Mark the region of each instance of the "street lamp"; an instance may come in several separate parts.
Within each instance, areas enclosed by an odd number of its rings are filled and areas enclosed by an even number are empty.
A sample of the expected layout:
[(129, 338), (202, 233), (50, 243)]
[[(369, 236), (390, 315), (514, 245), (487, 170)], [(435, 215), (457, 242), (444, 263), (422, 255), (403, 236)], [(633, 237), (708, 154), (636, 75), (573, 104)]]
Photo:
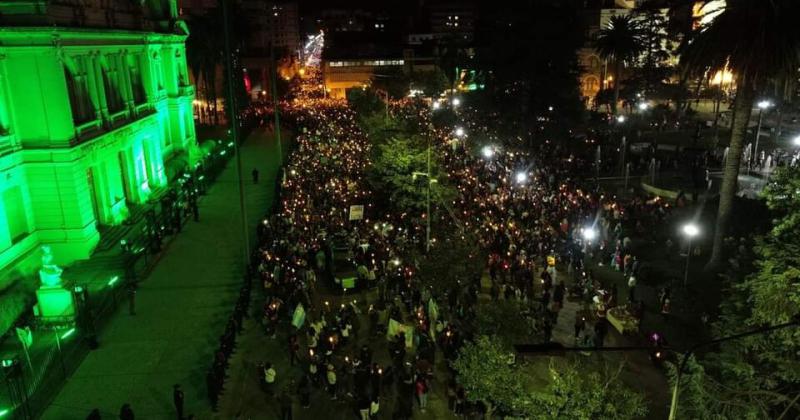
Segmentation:
[(493, 157), (495, 153), (494, 147), (487, 145), (482, 148), (482, 154), (485, 158), (489, 159)]
[(528, 177), (527, 173), (523, 172), (517, 172), (515, 176), (515, 179), (518, 184), (524, 184), (528, 181)]
[(465, 134), (465, 132), (463, 128), (459, 127), (455, 129), (455, 135), (458, 137), (463, 137)]
[[(415, 180), (420, 176), (423, 176), (428, 178), (426, 194), (426, 239), (425, 248), (427, 254), (430, 249), (430, 243), (431, 221), (432, 218), (430, 212), (431, 185), (438, 182), (438, 179), (430, 177), (430, 172), (412, 172), (412, 179)], [(428, 166), (428, 170), (430, 171), (430, 166)]]
[(757, 107), (759, 108), (759, 113), (754, 152), (752, 158), (750, 159), (748, 171), (752, 170), (752, 161), (758, 158), (758, 149), (762, 123), (764, 110), (768, 109), (773, 105), (771, 101), (767, 100), (762, 100), (757, 103)]
[(638, 104), (638, 108), (640, 111), (644, 111), (648, 109), (649, 108), (649, 104), (645, 102), (642, 102)]
[(684, 288), (687, 285), (691, 253), (692, 243), (692, 239), (698, 235), (700, 231), (697, 225), (693, 223), (688, 223), (682, 226), (682, 230), (683, 234), (687, 237), (688, 244), (687, 245), (687, 253), (685, 269), (684, 278)]
[(441, 105), (441, 103), (437, 100), (438, 101), (434, 101), (432, 105), (433, 110), (437, 110), (440, 109)]
[(591, 242), (593, 240), (597, 237), (597, 231), (593, 228), (589, 227), (591, 228), (583, 228), (581, 232), (583, 237), (587, 242)]
[(626, 117), (623, 115), (618, 115), (616, 118), (617, 123), (623, 124), (626, 120)]
[(460, 99), (458, 98), (453, 98), (452, 101), (452, 106), (454, 107), (458, 107), (461, 103)]

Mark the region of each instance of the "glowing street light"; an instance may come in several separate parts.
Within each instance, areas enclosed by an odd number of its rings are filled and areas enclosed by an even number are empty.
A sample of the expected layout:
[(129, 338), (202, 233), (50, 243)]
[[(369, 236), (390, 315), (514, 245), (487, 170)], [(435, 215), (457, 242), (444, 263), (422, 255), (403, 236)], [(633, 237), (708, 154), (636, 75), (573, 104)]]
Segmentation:
[(485, 158), (489, 159), (493, 157), (495, 153), (494, 147), (487, 145), (482, 148), (482, 154)]
[(692, 238), (698, 235), (699, 233), (699, 228), (693, 223), (689, 223), (685, 225), (684, 225), (682, 229), (683, 232), (687, 237)]
[(455, 135), (459, 137), (463, 137), (465, 134), (465, 132), (463, 128), (459, 127), (455, 129)]
[(454, 98), (453, 97), (452, 102), (453, 107), (458, 107), (461, 103), (460, 99), (458, 98)]
[(433, 110), (437, 110), (441, 108), (441, 103), (438, 101), (434, 101), (432, 105)]
[(616, 118), (617, 123), (624, 123), (626, 121), (626, 117), (623, 115), (618, 115)]
[(649, 104), (646, 102), (642, 102), (638, 104), (638, 108), (640, 111), (644, 111), (648, 109), (649, 108)]
[(523, 184), (527, 182), (528, 178), (528, 177), (527, 173), (523, 172), (517, 172), (515, 176), (515, 179), (518, 184)]
[(581, 233), (582, 233), (583, 238), (588, 242), (594, 240), (597, 236), (597, 231), (593, 228), (583, 228)]
[(800, 135), (799, 135), (793, 139), (793, 145), (799, 147), (800, 147)]
[(684, 277), (684, 287), (686, 287), (688, 280), (688, 276), (690, 264), (690, 260), (692, 248), (692, 239), (699, 235), (700, 231), (699, 227), (693, 223), (688, 223), (682, 226), (682, 231), (687, 239), (687, 250), (686, 263)]
[(759, 138), (760, 140), (762, 122), (763, 120), (763, 112), (769, 108), (774, 104), (769, 100), (762, 100), (757, 103), (757, 107), (759, 108), (758, 120), (758, 124), (756, 134), (755, 144), (753, 156), (750, 160), (749, 169), (750, 171), (752, 168), (752, 162), (758, 158)]

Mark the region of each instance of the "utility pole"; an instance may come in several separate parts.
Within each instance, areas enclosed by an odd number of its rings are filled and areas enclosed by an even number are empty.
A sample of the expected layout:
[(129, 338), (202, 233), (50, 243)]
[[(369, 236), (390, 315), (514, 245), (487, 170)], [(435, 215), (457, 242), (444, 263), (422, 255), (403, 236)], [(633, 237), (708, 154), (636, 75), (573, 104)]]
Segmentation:
[(427, 157), (427, 167), (428, 181), (426, 197), (426, 214), (427, 218), (426, 235), (426, 254), (429, 254), (430, 248), (431, 217), (430, 208), (431, 182), (432, 184), (431, 171), (431, 140), (429, 134), (428, 138)]
[(229, 120), (231, 137), (234, 147), (236, 159), (239, 194), (240, 213), (243, 243), (243, 260), (246, 265), (250, 255), (244, 189), (242, 173), (241, 151), (238, 136), (238, 112), (235, 97), (233, 83), (233, 70), (231, 48), (228, 0), (220, 0), (222, 4), (224, 27), (224, 45), (228, 102)]
[(426, 202), (426, 210), (425, 214), (426, 218), (426, 238), (425, 249), (426, 255), (430, 250), (431, 216), (430, 209), (431, 189), (431, 185), (438, 182), (438, 179), (432, 178), (431, 169), (431, 138), (428, 136), (427, 161), (427, 172), (412, 172), (412, 179), (416, 180), (420, 176), (425, 176), (427, 179)]

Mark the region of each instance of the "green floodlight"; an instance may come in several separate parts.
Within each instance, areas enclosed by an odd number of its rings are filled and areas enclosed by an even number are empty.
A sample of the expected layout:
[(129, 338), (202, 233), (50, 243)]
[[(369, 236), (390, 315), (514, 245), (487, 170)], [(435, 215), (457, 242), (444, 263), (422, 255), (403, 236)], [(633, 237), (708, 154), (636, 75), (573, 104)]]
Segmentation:
[(119, 280), (119, 276), (113, 276), (108, 282), (107, 284), (108, 286), (112, 286)]
[(61, 335), (60, 339), (63, 340), (74, 334), (75, 330), (75, 328), (70, 328), (70, 329), (66, 331), (63, 335)]

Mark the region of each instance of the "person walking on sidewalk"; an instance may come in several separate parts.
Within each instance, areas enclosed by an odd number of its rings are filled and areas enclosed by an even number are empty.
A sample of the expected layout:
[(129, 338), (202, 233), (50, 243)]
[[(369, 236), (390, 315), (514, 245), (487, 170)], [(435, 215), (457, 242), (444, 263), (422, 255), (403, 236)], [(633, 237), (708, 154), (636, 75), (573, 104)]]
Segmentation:
[(335, 369), (333, 364), (328, 364), (326, 376), (328, 387), (329, 392), (331, 396), (331, 400), (337, 400), (337, 377)]
[(298, 352), (299, 354), (299, 342), (296, 334), (290, 334), (288, 341), (288, 347), (289, 353), (290, 365), (293, 366), (299, 361)]
[(416, 380), (415, 387), (416, 394), (418, 401), (421, 413), (425, 413), (427, 405), (428, 395), (428, 385), (426, 380), (423, 375), (418, 375)]
[(293, 420), (293, 415), (292, 411), (293, 409), (293, 400), (291, 394), (285, 388), (281, 393), (279, 397), (280, 406), (281, 410), (281, 420)]
[(265, 363), (263, 368), (264, 382), (265, 386), (265, 390), (268, 395), (272, 396), (274, 391), (273, 390), (276, 379), (276, 372), (271, 363)]
[(136, 315), (135, 304), (137, 289), (136, 283), (131, 281), (129, 283), (127, 288), (129, 300), (129, 315)]
[(183, 420), (184, 404), (185, 395), (181, 388), (180, 384), (175, 384), (173, 388), (173, 400), (175, 407), (178, 420)]
[(119, 416), (120, 420), (135, 420), (134, 412), (133, 411), (130, 405), (131, 404), (126, 403), (121, 407)]

